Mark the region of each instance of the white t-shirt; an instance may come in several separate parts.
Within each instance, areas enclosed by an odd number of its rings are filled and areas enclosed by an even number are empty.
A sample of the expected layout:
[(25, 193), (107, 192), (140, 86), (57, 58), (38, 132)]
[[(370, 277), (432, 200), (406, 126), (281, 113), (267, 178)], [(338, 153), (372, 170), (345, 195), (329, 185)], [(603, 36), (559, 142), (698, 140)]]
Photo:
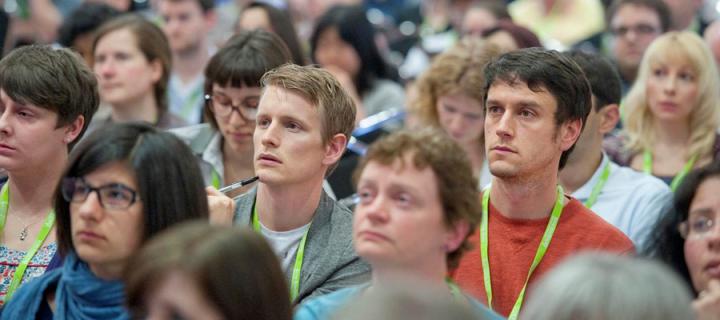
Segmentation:
[(260, 224), (262, 233), (273, 249), (276, 255), (280, 260), (283, 270), (288, 270), (294, 263), (296, 253), (300, 242), (305, 232), (310, 227), (310, 223), (298, 228), (292, 230), (279, 232), (280, 231), (274, 231), (267, 228), (261, 223)]

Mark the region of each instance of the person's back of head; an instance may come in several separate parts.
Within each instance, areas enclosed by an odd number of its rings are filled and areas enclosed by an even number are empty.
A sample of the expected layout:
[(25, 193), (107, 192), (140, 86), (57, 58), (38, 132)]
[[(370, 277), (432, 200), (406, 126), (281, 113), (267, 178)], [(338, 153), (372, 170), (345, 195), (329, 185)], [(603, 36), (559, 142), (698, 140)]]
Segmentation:
[(105, 22), (112, 18), (121, 14), (118, 10), (104, 3), (100, 3), (88, 2), (83, 4), (72, 12), (63, 22), (58, 31), (58, 43), (65, 47), (71, 48), (77, 51), (85, 60), (91, 67), (93, 55), (91, 47), (93, 32)]
[(595, 101), (595, 105), (593, 109), (596, 112), (606, 106), (611, 104), (615, 104), (619, 105), (622, 95), (621, 81), (619, 74), (610, 61), (598, 54), (593, 54), (580, 51), (571, 51), (562, 53), (572, 59), (582, 70), (590, 85), (591, 91)]
[(571, 258), (555, 268), (538, 282), (531, 290), (525, 306), (520, 315), (520, 319), (547, 320), (562, 320), (583, 319), (592, 320), (615, 319), (637, 320), (652, 319), (656, 320), (687, 319), (694, 319), (690, 303), (690, 295), (687, 287), (677, 276), (664, 266), (652, 261), (597, 253), (587, 253)]

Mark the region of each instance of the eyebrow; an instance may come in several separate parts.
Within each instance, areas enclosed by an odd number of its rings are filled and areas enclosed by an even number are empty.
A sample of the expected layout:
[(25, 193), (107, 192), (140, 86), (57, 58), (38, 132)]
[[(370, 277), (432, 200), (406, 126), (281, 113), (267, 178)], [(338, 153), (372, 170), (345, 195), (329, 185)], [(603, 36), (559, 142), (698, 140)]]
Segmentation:
[(692, 210), (688, 213), (688, 217), (690, 217), (692, 215), (704, 215), (713, 214), (714, 212), (715, 211), (711, 208), (706, 207), (702, 207), (700, 208), (699, 208)]

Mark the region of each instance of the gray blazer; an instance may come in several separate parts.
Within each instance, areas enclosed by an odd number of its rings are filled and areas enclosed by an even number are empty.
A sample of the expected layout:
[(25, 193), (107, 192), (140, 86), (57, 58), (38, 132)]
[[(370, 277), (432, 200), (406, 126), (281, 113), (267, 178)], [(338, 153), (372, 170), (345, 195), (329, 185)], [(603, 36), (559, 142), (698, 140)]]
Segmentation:
[[(301, 273), (299, 293), (297, 299), (292, 303), (297, 304), (308, 298), (323, 295), (347, 287), (360, 284), (370, 280), (370, 266), (359, 258), (354, 250), (352, 242), (352, 212), (344, 206), (338, 204), (323, 191), (311, 225), (308, 234)], [(257, 190), (256, 186), (248, 192), (240, 196), (236, 201), (236, 209), (234, 219), (234, 225), (251, 225), (251, 218)], [(284, 272), (288, 285), (292, 276), (292, 267)]]

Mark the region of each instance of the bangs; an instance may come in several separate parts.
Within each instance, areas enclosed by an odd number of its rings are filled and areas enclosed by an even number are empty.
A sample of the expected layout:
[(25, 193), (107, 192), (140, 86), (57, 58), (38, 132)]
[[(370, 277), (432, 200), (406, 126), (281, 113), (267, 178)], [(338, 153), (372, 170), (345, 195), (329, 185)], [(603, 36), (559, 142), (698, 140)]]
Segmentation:
[(694, 47), (693, 43), (683, 43), (684, 41), (676, 37), (671, 37), (669, 38), (663, 39), (654, 44), (652, 50), (648, 49), (649, 56), (647, 57), (648, 61), (648, 67), (653, 68), (662, 65), (668, 65), (688, 67), (695, 73), (697, 80), (701, 77), (702, 73), (703, 59)]

